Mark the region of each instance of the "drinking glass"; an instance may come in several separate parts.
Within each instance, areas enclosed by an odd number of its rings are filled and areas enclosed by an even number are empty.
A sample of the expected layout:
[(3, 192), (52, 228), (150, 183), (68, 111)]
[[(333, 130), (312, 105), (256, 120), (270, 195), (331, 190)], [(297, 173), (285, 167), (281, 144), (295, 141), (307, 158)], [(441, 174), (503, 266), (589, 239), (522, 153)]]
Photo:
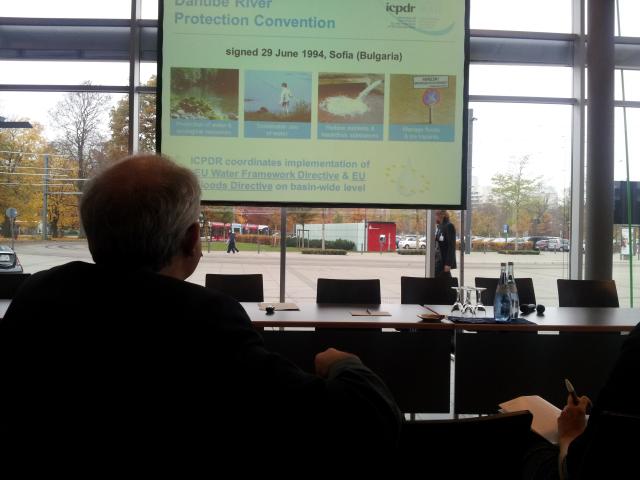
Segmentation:
[(462, 312), (464, 307), (463, 302), (464, 297), (463, 296), (463, 287), (458, 287), (452, 286), (451, 288), (456, 290), (456, 300), (452, 307), (451, 312), (459, 311)]
[(464, 298), (463, 309), (462, 311), (463, 315), (469, 313), (473, 316), (475, 316), (475, 306), (472, 302), (472, 298), (471, 293), (474, 289), (474, 287), (468, 287), (464, 286), (460, 288), (462, 288), (464, 293)]
[(484, 287), (474, 287), (476, 298), (476, 302), (475, 307), (476, 313), (480, 311), (482, 311), (484, 316), (485, 314), (486, 316), (486, 308), (483, 304), (482, 299), (482, 292), (486, 290), (486, 288)]

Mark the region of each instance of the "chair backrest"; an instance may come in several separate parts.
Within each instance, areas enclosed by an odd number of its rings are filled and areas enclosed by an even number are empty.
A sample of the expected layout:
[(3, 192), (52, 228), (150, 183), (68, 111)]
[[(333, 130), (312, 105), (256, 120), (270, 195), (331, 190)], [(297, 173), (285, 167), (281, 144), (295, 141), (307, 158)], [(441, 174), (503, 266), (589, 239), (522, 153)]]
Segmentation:
[(557, 284), (559, 304), (560, 307), (619, 307), (619, 303), (615, 281), (613, 280), (570, 280), (558, 279)]
[(230, 296), (240, 302), (264, 302), (263, 285), (263, 278), (262, 274), (206, 274), (205, 281), (205, 287), (217, 290)]
[(415, 458), (423, 464), (426, 456), (448, 471), (448, 478), (520, 478), (521, 458), (529, 440), (532, 415), (528, 410), (509, 413), (502, 413), (488, 416), (447, 420), (426, 420), (404, 423), (401, 437), (400, 448), (403, 460)]
[[(536, 299), (532, 278), (516, 278), (516, 287), (518, 291), (518, 295), (520, 304), (537, 304)], [(478, 287), (486, 288), (486, 290), (482, 292), (482, 302), (486, 305), (493, 305), (498, 282), (499, 278), (479, 277), (475, 277), (475, 286)]]
[(434, 278), (428, 277), (415, 277), (401, 276), (401, 304), (452, 305), (456, 300), (456, 292), (450, 287), (459, 286), (458, 279), (454, 277), (450, 278), (438, 277)]
[(17, 291), (21, 285), (31, 274), (17, 273), (5, 273), (0, 275), (0, 298), (5, 299), (13, 299)]
[(380, 279), (359, 279), (355, 280), (318, 278), (317, 283), (317, 290), (316, 303), (362, 304), (381, 304)]

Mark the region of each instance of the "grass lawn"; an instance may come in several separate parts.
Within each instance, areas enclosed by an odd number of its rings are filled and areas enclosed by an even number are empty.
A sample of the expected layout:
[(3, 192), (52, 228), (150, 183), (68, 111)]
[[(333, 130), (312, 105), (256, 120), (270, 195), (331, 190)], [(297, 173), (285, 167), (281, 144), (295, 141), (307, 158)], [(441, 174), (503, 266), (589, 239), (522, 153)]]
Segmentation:
[[(236, 242), (236, 247), (240, 252), (245, 251), (258, 251), (258, 244), (252, 243), (246, 243)], [(225, 251), (226, 253), (227, 247), (226, 242), (210, 242), (210, 247), (211, 251)], [(280, 246), (275, 246), (259, 245), (259, 250), (262, 252), (280, 252)], [(204, 252), (208, 251), (207, 243), (204, 239), (202, 242), (202, 248)], [(294, 247), (287, 247), (287, 251), (299, 252), (301, 249)]]

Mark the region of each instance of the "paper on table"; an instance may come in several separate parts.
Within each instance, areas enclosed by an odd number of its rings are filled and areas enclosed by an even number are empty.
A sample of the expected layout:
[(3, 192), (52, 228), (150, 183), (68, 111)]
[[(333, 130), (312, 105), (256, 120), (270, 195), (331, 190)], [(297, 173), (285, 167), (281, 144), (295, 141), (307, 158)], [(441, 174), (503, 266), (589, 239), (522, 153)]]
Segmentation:
[(275, 311), (296, 310), (300, 310), (298, 306), (294, 303), (259, 303), (258, 305), (259, 309), (263, 311), (266, 310), (267, 305), (268, 306), (273, 306), (275, 310)]
[(500, 404), (499, 405), (503, 412), (511, 412), (523, 410), (528, 410), (533, 414), (532, 429), (552, 443), (558, 444), (558, 433), (557, 420), (561, 413), (560, 409), (543, 398), (534, 394), (530, 396), (521, 396)]
[(366, 309), (368, 310), (356, 311), (352, 311), (349, 313), (353, 316), (391, 316), (390, 312), (384, 311), (378, 311), (370, 310)]

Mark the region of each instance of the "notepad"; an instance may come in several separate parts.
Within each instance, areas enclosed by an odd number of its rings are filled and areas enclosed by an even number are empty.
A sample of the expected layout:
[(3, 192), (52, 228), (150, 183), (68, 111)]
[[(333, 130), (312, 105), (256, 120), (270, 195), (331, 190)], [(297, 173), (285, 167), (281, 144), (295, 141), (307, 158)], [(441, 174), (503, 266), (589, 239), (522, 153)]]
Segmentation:
[(391, 313), (390, 313), (386, 311), (364, 310), (359, 310), (357, 311), (352, 311), (349, 313), (353, 316), (391, 316)]
[(272, 306), (275, 311), (296, 311), (301, 309), (294, 303), (258, 303), (259, 310), (265, 311), (267, 306)]
[(511, 412), (524, 410), (528, 410), (533, 414), (532, 430), (542, 436), (550, 442), (554, 444), (558, 444), (558, 430), (557, 421), (561, 411), (560, 409), (543, 398), (535, 394), (530, 396), (521, 396), (500, 404), (499, 406), (503, 412)]

